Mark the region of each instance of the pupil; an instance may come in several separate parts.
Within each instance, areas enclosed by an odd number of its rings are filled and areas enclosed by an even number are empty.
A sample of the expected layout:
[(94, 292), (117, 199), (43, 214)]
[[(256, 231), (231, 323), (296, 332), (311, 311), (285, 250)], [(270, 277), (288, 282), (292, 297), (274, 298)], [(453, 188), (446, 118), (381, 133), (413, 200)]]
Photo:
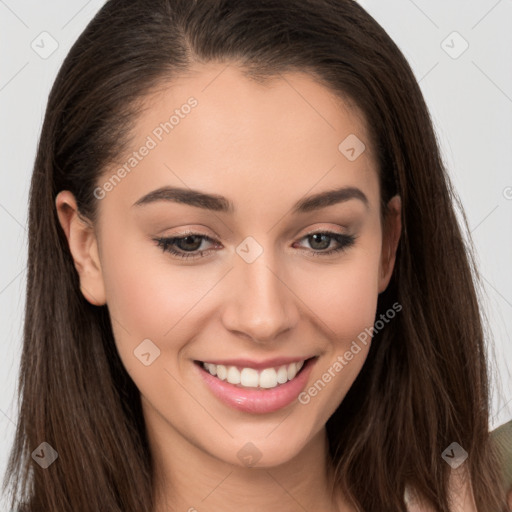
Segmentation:
[(196, 247), (190, 247), (189, 245), (189, 241), (193, 246), (198, 244), (197, 243), (197, 240), (195, 244), (194, 244), (193, 240), (198, 238), (194, 235), (189, 235), (182, 239), (182, 241), (186, 247), (183, 248), (188, 249), (195, 250), (198, 248)]
[(329, 236), (324, 234), (320, 234), (318, 233), (313, 235), (312, 235), (314, 242), (314, 243), (319, 242), (321, 243), (321, 241), (317, 239), (320, 238), (324, 237), (324, 239), (327, 239), (327, 245), (324, 244), (324, 247), (317, 247), (315, 248), (322, 249), (322, 248), (324, 249), (328, 247), (329, 245)]

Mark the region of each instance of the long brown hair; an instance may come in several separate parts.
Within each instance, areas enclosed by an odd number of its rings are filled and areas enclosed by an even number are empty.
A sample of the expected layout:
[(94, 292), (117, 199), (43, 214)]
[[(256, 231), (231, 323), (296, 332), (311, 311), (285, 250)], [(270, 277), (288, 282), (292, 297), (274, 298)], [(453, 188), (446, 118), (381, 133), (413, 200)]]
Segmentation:
[[(477, 274), (470, 246), (465, 244), (453, 205), (459, 202), (444, 168), (429, 113), (417, 82), (403, 54), (376, 21), (352, 0), (110, 0), (102, 7), (70, 50), (51, 89), (30, 188), (28, 275), (24, 339), (19, 380), (19, 421), (3, 487), (11, 491), (12, 507), (33, 512), (135, 512), (152, 511), (154, 475), (138, 390), (125, 370), (116, 351), (107, 306), (93, 306), (83, 297), (65, 235), (59, 225), (54, 202), (58, 191), (69, 190), (76, 196), (80, 214), (95, 223), (97, 200), (93, 193), (103, 170), (127, 148), (141, 102), (154, 88), (181, 75), (194, 63), (214, 61), (238, 64), (250, 78), (261, 81), (287, 71), (306, 71), (342, 98), (353, 102), (364, 114), (378, 161), (382, 214), (389, 199), (397, 193), (402, 197), (402, 233), (394, 273), (387, 289), (379, 296), (377, 317), (397, 301), (403, 310), (385, 329), (375, 333), (367, 360), (345, 399), (326, 425), (336, 482), (362, 511), (406, 511), (403, 499), (406, 484), (415, 487), (438, 511), (448, 511), (448, 479), (450, 468), (440, 455), (454, 441), (470, 454), (466, 462), (479, 512), (497, 512), (506, 508), (496, 456), (489, 440), (489, 397), (487, 360), (482, 317), (477, 298)], [(33, 462), (31, 453), (44, 441), (58, 452), (58, 459), (45, 470)]]

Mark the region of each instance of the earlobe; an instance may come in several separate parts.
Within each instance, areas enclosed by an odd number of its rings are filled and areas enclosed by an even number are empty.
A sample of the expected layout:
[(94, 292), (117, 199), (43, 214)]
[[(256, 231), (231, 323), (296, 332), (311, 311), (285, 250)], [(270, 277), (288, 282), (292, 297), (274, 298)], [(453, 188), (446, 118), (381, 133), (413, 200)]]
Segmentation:
[(384, 222), (383, 231), (383, 238), (380, 267), (378, 289), (379, 293), (383, 292), (387, 287), (392, 275), (396, 259), (396, 254), (401, 233), (401, 199), (399, 195), (395, 195), (388, 203), (388, 212)]
[(106, 303), (105, 290), (96, 236), (92, 226), (85, 220), (80, 217), (74, 195), (69, 191), (61, 191), (54, 200), (60, 224), (66, 236), (75, 267), (79, 275), (80, 283), (80, 289), (87, 301), (94, 305), (100, 306)]

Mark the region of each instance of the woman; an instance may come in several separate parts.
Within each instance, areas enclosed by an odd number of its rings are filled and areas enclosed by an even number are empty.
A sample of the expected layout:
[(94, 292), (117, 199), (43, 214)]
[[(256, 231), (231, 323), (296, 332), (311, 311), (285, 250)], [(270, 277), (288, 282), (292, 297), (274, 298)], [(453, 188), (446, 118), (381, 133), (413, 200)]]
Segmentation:
[(314, 510), (331, 511), (506, 510), (499, 451), (489, 438), (488, 383), (484, 337), (472, 274), (473, 261), (464, 244), (452, 204), (455, 195), (442, 163), (428, 111), (408, 63), (381, 27), (356, 3), (346, 0), (201, 0), (109, 0), (70, 50), (50, 95), (34, 170), (30, 200), (27, 308), (20, 379), (21, 399), (18, 429), (8, 471), (22, 510), (136, 511), (205, 510)]

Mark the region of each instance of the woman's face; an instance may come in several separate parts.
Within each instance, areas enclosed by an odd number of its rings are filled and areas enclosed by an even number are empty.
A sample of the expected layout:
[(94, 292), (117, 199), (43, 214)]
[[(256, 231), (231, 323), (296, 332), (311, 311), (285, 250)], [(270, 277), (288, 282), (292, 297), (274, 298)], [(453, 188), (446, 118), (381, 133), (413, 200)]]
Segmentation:
[[(248, 79), (234, 66), (211, 64), (197, 68), (151, 98), (135, 123), (130, 151), (109, 168), (97, 184), (99, 219), (95, 234), (85, 230), (69, 241), (81, 279), (81, 290), (91, 303), (108, 305), (119, 356), (141, 394), (146, 424), (156, 438), (193, 446), (195, 450), (236, 465), (273, 466), (292, 459), (310, 444), (343, 399), (364, 363), (369, 347), (368, 329), (374, 325), (378, 292), (385, 290), (391, 275), (400, 227), (399, 215), (391, 216), (389, 235), (380, 221), (378, 172), (363, 119), (308, 75), (290, 72), (262, 86)], [(62, 194), (57, 200), (61, 222), (64, 218)], [(399, 202), (396, 197), (391, 204), (398, 212)]]

